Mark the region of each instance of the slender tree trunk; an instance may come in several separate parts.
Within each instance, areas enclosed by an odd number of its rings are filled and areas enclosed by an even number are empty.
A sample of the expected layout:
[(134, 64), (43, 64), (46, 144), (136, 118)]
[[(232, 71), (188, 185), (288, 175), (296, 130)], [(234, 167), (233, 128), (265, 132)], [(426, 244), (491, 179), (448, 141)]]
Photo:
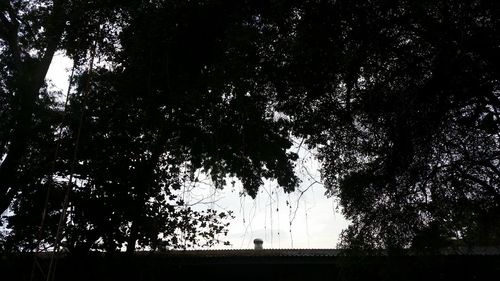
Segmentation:
[(130, 234), (127, 241), (127, 247), (126, 251), (127, 253), (131, 253), (135, 252), (135, 245), (138, 238), (138, 233), (137, 220), (133, 220), (131, 225), (130, 232)]

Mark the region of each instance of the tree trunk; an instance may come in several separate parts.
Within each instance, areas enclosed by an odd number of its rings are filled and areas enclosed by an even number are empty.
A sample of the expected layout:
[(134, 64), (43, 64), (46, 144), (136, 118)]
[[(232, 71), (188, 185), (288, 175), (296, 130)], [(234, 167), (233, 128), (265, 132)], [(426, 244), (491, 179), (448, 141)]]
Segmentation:
[(138, 236), (137, 221), (132, 221), (131, 227), (130, 230), (130, 234), (128, 238), (126, 252), (129, 253), (134, 253), (135, 251), (135, 246), (137, 239)]
[(65, 16), (63, 6), (63, 1), (55, 0), (48, 22), (46, 35), (47, 43), (44, 55), (37, 61), (33, 63), (34, 59), (25, 55), (28, 58), (22, 58), (18, 38), (19, 24), (15, 18), (11, 18), (11, 23), (8, 27), (10, 32), (6, 38), (7, 43), (13, 57), (14, 65), (14, 75), (13, 80), (18, 98), (18, 107), (15, 114), (16, 121), (8, 149), (4, 160), (0, 166), (0, 214), (7, 210), (12, 201), (19, 190), (19, 186), (16, 185), (19, 169), (25, 156), (32, 131), (33, 115), (35, 106), (39, 93), (45, 82), (45, 78), (65, 28)]

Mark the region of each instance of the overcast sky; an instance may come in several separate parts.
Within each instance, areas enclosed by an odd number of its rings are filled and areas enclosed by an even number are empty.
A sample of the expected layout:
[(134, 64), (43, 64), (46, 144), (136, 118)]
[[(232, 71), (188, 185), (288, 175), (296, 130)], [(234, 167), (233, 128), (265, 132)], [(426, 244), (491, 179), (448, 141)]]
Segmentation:
[[(334, 198), (328, 198), (324, 195), (325, 190), (319, 181), (320, 177), (318, 161), (314, 157), (314, 153), (296, 145), (292, 149), (299, 154), (301, 160), (297, 167), (297, 172), (302, 181), (301, 185), (295, 193), (285, 194), (282, 189), (276, 187), (276, 182), (266, 181), (255, 200), (247, 196), (240, 196), (242, 189), (241, 184), (230, 185), (222, 190), (215, 190), (209, 185), (201, 184), (194, 189), (187, 199), (192, 203), (204, 199), (199, 208), (207, 207), (234, 211), (235, 217), (230, 226), (228, 236), (220, 238), (230, 242), (232, 246), (220, 246), (216, 248), (253, 248), (253, 238), (260, 238), (264, 240), (264, 248), (335, 248), (341, 231), (347, 226), (347, 222), (340, 213)], [(68, 86), (68, 77), (72, 63), (70, 59), (61, 54), (56, 54), (46, 77), (52, 81), (52, 87), (60, 90), (65, 93)]]

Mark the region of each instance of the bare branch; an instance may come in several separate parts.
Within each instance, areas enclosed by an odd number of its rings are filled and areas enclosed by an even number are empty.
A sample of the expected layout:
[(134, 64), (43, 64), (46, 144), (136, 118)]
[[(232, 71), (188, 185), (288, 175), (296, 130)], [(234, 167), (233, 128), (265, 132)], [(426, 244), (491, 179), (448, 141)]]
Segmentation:
[(486, 191), (492, 195), (495, 199), (496, 200), (500, 202), (500, 194), (496, 191), (494, 187), (489, 184), (485, 181), (467, 173), (464, 171), (460, 169), (457, 169), (460, 171), (461, 175), (463, 178), (471, 181), (483, 187)]

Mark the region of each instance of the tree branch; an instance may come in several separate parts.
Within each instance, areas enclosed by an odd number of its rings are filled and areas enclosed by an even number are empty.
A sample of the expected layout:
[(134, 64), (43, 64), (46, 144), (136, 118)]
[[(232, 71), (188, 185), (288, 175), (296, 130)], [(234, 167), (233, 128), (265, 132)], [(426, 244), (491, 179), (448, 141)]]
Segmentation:
[[(12, 7), (8, 4), (6, 11), (0, 11), (0, 20), (3, 24), (3, 29), (1, 33), (2, 37), (7, 43), (10, 51), (11, 51), (14, 61), (16, 70), (20, 71), (21, 65), (21, 50), (18, 39), (19, 23), (17, 20), (17, 17)], [(3, 12), (7, 12), (11, 20), (9, 20)]]
[[(21, 56), (21, 48), (18, 41), (18, 23), (15, 19), (15, 12), (9, 4), (9, 16), (11, 18), (7, 40), (14, 59), (14, 75), (13, 79), (19, 103), (16, 113), (16, 124), (12, 134), (7, 154), (4, 160), (0, 165), (0, 213), (3, 213), (9, 206), (18, 190), (16, 183), (19, 168), (25, 156), (31, 133), (32, 121), (32, 117), (39, 92), (45, 81), (45, 77), (51, 63), (53, 57), (59, 45), (60, 40), (65, 28), (65, 17), (62, 0), (55, 0), (46, 28), (47, 45), (43, 56), (36, 64), (35, 68), (24, 63)], [(2, 21), (9, 21), (4, 14), (0, 13), (3, 16)]]
[(481, 186), (489, 193), (494, 197), (496, 201), (500, 202), (500, 194), (496, 191), (494, 187), (489, 184), (485, 181), (476, 177), (473, 176), (460, 169), (458, 169), (464, 179), (467, 179)]

